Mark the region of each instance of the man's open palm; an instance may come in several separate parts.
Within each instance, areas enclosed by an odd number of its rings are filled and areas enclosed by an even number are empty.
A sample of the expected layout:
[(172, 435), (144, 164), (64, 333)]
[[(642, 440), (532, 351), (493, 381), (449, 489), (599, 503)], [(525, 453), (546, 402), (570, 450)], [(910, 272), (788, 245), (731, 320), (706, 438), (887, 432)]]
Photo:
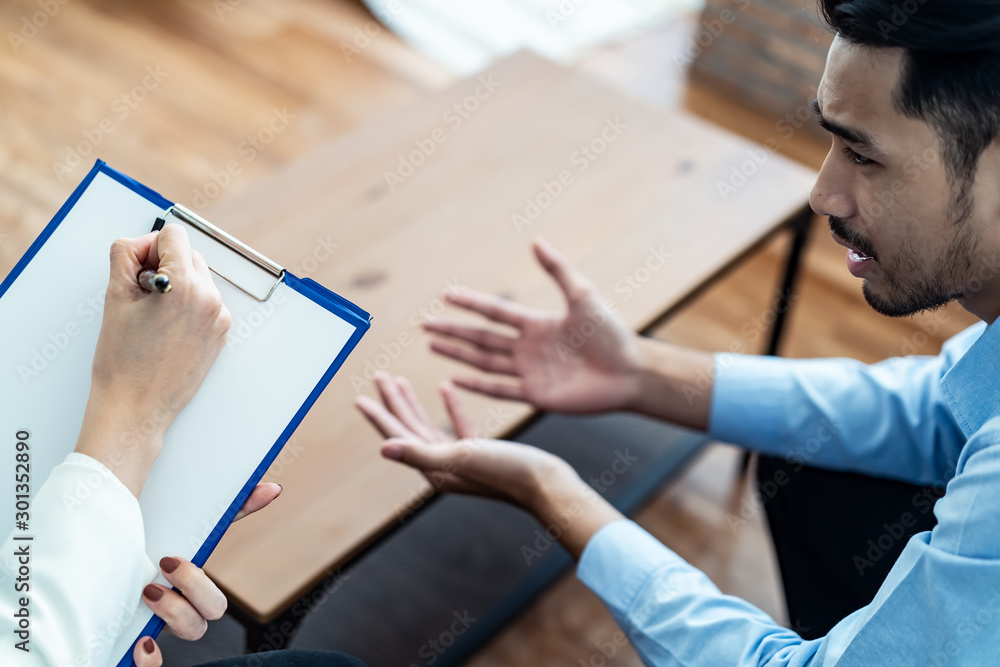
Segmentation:
[(509, 376), (510, 381), (462, 377), (454, 379), (455, 384), (469, 390), (495, 397), (526, 401), (541, 409), (561, 412), (588, 413), (619, 409), (626, 405), (637, 390), (638, 348), (635, 335), (603, 298), (594, 285), (571, 266), (561, 254), (545, 241), (538, 240), (534, 249), (539, 262), (558, 284), (566, 299), (567, 310), (564, 314), (526, 307), (495, 296), (469, 290), (446, 294), (447, 302), (513, 329), (512, 333), (442, 318), (428, 321), (424, 328), (436, 336), (431, 347), (436, 352), (490, 373)]

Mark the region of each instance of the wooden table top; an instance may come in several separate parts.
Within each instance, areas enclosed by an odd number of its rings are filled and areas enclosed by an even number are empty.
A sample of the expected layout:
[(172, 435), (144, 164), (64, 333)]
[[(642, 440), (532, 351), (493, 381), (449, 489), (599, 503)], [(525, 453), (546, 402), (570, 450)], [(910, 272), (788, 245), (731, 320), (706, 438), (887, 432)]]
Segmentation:
[[(379, 437), (352, 405), (358, 393), (376, 394), (370, 380), (374, 367), (409, 377), (435, 420), (447, 422), (435, 388), (460, 368), (431, 354), (419, 325), (424, 316), (443, 313), (442, 291), (451, 287), (472, 287), (540, 307), (562, 307), (557, 288), (532, 259), (530, 240), (541, 234), (567, 254), (596, 283), (636, 330), (645, 328), (805, 207), (815, 172), (681, 112), (654, 110), (610, 90), (577, 71), (559, 68), (530, 54), (517, 54), (483, 73), (317, 150), (266, 179), (249, 191), (205, 211), (207, 217), (299, 276), (312, 278), (373, 313), (373, 327), (318, 401), (264, 479), (284, 484), (283, 496), (266, 510), (231, 527), (205, 568), (242, 610), (262, 622), (272, 619), (391, 527), (429, 488), (420, 475), (378, 456)], [(532, 413), (528, 407), (468, 396), (472, 420), (495, 436), (508, 433)]]

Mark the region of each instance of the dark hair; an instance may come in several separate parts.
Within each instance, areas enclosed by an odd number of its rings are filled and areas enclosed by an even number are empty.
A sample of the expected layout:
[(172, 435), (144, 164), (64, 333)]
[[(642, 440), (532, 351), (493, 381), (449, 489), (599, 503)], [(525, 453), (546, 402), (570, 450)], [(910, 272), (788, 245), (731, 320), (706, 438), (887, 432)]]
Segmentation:
[(900, 87), (894, 94), (896, 107), (903, 115), (924, 120), (937, 131), (949, 176), (958, 188), (958, 198), (964, 208), (982, 154), (1000, 133), (1000, 5), (994, 0), (819, 0), (827, 22), (841, 37), (851, 43), (876, 48), (894, 47), (906, 49)]

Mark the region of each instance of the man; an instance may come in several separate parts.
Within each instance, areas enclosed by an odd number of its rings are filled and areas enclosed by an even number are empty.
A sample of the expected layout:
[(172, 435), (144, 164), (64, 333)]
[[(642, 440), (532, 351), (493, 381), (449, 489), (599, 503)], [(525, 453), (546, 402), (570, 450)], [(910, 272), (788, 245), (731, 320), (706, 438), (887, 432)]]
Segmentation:
[[(999, 664), (1000, 652), (1000, 328), (991, 326), (1000, 314), (1000, 10), (978, 0), (823, 0), (822, 8), (836, 34), (815, 107), (834, 140), (810, 199), (815, 212), (828, 216), (836, 240), (847, 248), (849, 270), (864, 281), (864, 295), (875, 311), (892, 316), (904, 316), (955, 301), (984, 321), (948, 342), (939, 357), (897, 359), (870, 366), (847, 360), (792, 360), (708, 355), (637, 337), (613, 317), (576, 354), (561, 360), (555, 349), (603, 301), (595, 288), (544, 241), (535, 245), (538, 258), (566, 295), (566, 314), (539, 311), (476, 292), (449, 296), (452, 303), (507, 327), (506, 331), (447, 320), (428, 323), (436, 352), (508, 379), (457, 379), (455, 385), (490, 396), (527, 401), (544, 410), (591, 413), (627, 409), (707, 431), (710, 435), (789, 462), (946, 489), (934, 510), (938, 525), (909, 539), (871, 603), (847, 615), (824, 636), (808, 641), (746, 602), (723, 594), (704, 576), (596, 496), (563, 461), (536, 449), (506, 442), (474, 440), (451, 384), (442, 389), (458, 442), (435, 430), (405, 379), (382, 376), (377, 383), (385, 407), (364, 396), (358, 406), (387, 437), (382, 454), (422, 470), (438, 490), (489, 495), (520, 505), (548, 525), (557, 516), (570, 525), (560, 541), (579, 562), (578, 576), (602, 598), (648, 665), (826, 665)], [(712, 390), (701, 395), (687, 391), (706, 368), (714, 374)]]

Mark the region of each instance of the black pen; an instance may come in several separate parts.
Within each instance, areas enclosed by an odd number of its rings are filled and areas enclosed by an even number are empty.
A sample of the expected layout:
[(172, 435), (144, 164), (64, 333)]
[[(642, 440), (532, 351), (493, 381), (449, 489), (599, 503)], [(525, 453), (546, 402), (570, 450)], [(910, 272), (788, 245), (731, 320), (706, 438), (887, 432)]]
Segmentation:
[(144, 270), (138, 276), (138, 281), (141, 287), (150, 292), (168, 293), (171, 289), (171, 284), (167, 275), (151, 270)]

